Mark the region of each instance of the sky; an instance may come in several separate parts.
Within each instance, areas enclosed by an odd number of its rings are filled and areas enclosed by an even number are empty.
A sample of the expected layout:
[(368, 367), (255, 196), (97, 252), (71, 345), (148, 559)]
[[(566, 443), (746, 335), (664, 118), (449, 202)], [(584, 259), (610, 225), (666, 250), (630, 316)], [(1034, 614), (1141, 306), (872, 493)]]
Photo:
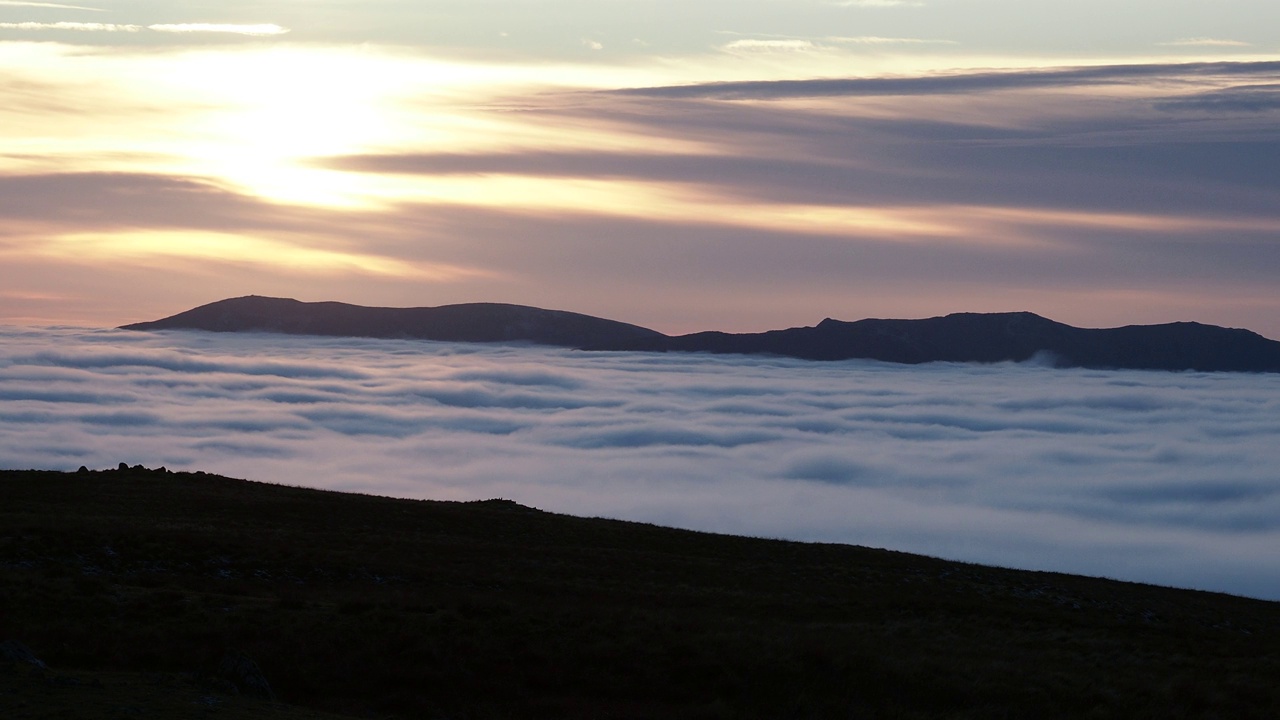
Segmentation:
[(1280, 68), (1280, 5), (1270, 0), (680, 0), (291, 0), (39, 2), (0, 0), (0, 325), (109, 327), (167, 316), (217, 299), (252, 294), (396, 307), (491, 301), (577, 311), (677, 333), (714, 329), (746, 332), (868, 317), (924, 317), (962, 311), (1028, 311), (1089, 328), (1189, 320), (1250, 329), (1280, 339)]
[(862, 361), (824, 363), (751, 356), (582, 352), (551, 348), (275, 335), (0, 327), (0, 468), (111, 469), (121, 462), (346, 491), (442, 500), (506, 498), (548, 511), (636, 520), (716, 532), (882, 547), (971, 562), (1077, 573), (1280, 600), (1280, 443), (1280, 374), (1068, 370), (1027, 364), (909, 366)]

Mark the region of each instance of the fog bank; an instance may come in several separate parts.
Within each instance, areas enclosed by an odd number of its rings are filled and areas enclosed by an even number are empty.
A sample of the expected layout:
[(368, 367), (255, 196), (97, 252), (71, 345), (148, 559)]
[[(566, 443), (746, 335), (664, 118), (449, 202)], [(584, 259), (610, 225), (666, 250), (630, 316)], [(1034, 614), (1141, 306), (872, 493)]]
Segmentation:
[(108, 468), (122, 462), (210, 472), (264, 481), (415, 498), (468, 499), (503, 497), (551, 511), (622, 518), (720, 532), (868, 545), (984, 563), (1071, 572), (1280, 599), (1280, 443), (1280, 375), (1061, 370), (1029, 365), (894, 365), (861, 361), (822, 363), (753, 357), (580, 352), (531, 347), (200, 333), (144, 333), (66, 328), (0, 328), (0, 468)]

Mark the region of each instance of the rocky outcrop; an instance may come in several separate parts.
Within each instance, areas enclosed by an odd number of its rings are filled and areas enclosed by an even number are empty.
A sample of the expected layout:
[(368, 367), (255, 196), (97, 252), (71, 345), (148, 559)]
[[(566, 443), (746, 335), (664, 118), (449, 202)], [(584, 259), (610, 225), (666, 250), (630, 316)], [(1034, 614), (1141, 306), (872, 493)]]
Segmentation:
[(245, 655), (233, 652), (225, 655), (219, 663), (217, 671), (218, 677), (232, 684), (240, 694), (274, 701), (275, 695), (268, 681), (255, 661)]
[(41, 669), (47, 669), (46, 664), (36, 657), (30, 649), (21, 643), (13, 640), (6, 640), (0, 643), (0, 660)]

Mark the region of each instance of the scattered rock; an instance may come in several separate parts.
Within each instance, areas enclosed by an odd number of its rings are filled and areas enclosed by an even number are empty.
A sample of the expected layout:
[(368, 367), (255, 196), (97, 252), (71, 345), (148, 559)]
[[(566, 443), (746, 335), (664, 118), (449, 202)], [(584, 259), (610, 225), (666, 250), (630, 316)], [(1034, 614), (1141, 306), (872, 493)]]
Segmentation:
[(231, 682), (241, 694), (270, 700), (274, 700), (275, 696), (268, 682), (258, 666), (251, 658), (239, 653), (228, 653), (220, 662), (218, 668), (218, 676)]
[(21, 643), (11, 640), (0, 642), (0, 659), (4, 660), (33, 666), (40, 669), (46, 669), (47, 667), (45, 663), (37, 658), (30, 649)]

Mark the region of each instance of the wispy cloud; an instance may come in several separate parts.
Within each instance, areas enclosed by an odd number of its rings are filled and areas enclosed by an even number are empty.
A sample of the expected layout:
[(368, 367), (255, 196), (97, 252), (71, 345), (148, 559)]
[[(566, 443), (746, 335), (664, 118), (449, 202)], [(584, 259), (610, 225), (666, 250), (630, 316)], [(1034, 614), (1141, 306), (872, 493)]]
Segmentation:
[(31, 31), (71, 31), (94, 32), (128, 32), (135, 33), (144, 30), (144, 26), (128, 24), (80, 22), (71, 22), (6, 22), (0, 23), (0, 29)]
[(270, 36), (289, 33), (289, 29), (273, 24), (212, 24), (202, 23), (145, 25), (80, 22), (0, 22), (0, 29), (35, 31), (127, 32), (132, 33), (147, 31), (170, 33), (218, 33), (254, 36)]
[(754, 38), (745, 38), (730, 42), (722, 46), (721, 49), (728, 52), (749, 53), (804, 52), (811, 52), (823, 48), (809, 40), (802, 39)]
[(98, 8), (65, 4), (38, 2), (32, 2), (20, 0), (0, 0), (0, 6), (32, 7), (37, 8), (64, 9), (78, 10), (100, 12), (104, 12), (103, 8)]
[(917, 0), (827, 0), (827, 4), (842, 7), (877, 8), (906, 7), (917, 7), (925, 5), (925, 3)]
[[(722, 51), (733, 53), (784, 53), (830, 51), (841, 45), (929, 45), (933, 44), (952, 45), (955, 41), (902, 37), (866, 36), (837, 36), (805, 37), (782, 35), (755, 34), (732, 41), (719, 47)], [(742, 33), (727, 31), (720, 31), (716, 34), (735, 35), (743, 35)]]
[[(797, 81), (714, 83), (603, 91), (509, 91), (491, 106), (432, 95), (423, 77), (461, 89), (475, 68), (416, 72), (346, 56), (312, 73), (316, 58), (287, 49), (189, 54), (195, 73), (173, 73), (155, 96), (130, 96), (128, 81), (106, 82), (108, 58), (82, 59), (56, 83), (31, 83), (19, 62), (5, 81), (4, 124), (42, 142), (0, 174), (0, 286), (13, 293), (75, 287), (87, 320), (139, 303), (151, 313), (163, 303), (197, 304), (211, 293), (316, 296), (316, 277), (345, 278), (343, 300), (377, 305), (495, 300), (583, 310), (672, 331), (784, 328), (852, 307), (862, 316), (1023, 309), (1084, 325), (1190, 320), (1245, 327), (1280, 338), (1275, 281), (1280, 178), (1267, 162), (1280, 148), (1274, 117), (1280, 62), (1110, 66)], [(139, 131), (126, 147), (105, 139), (82, 150), (88, 117)], [(95, 160), (97, 168), (131, 168), (133, 172), (66, 172), (94, 153), (128, 149), (171, 155)], [(28, 323), (39, 301), (0, 306), (2, 316)], [(395, 103), (358, 91), (381, 82)], [(175, 176), (175, 168), (203, 167), (205, 177)], [(732, 36), (721, 42), (804, 38)], [(165, 287), (144, 293), (163, 266)], [(291, 58), (284, 70), (268, 65), (276, 54)], [(184, 113), (164, 122), (156, 107)], [(46, 319), (69, 306), (47, 303)], [(436, 100), (404, 103), (404, 94)]]
[(863, 36), (848, 37), (844, 36), (825, 36), (823, 40), (829, 42), (846, 44), (865, 45), (919, 44), (936, 44), (951, 45), (958, 44), (954, 41), (946, 40), (901, 37)]
[(1168, 110), (1197, 110), (1215, 112), (1230, 111), (1256, 113), (1280, 109), (1280, 83), (1272, 84), (1246, 85), (1169, 98), (1160, 101), (1156, 106)]
[(841, 95), (911, 95), (964, 93), (987, 90), (1048, 88), (1116, 84), (1136, 85), (1161, 78), (1195, 78), (1268, 76), (1280, 73), (1280, 62), (1246, 62), (1122, 65), (984, 72), (964, 72), (908, 77), (856, 78), (730, 82), (720, 82), (617, 90), (616, 94), (657, 96), (679, 98), (755, 97), (759, 98), (814, 97)]
[[(119, 173), (0, 176), (0, 229), (0, 257), (11, 263), (43, 257), (70, 265), (126, 262), (145, 266), (219, 265), (315, 276), (346, 274), (419, 281), (446, 282), (489, 275), (488, 271), (442, 262), (411, 260), (352, 247), (344, 238), (357, 230), (342, 219), (319, 211), (293, 211), (245, 196), (201, 180)], [(333, 232), (315, 234), (328, 216)]]
[(1184, 38), (1166, 42), (1158, 43), (1159, 45), (1168, 46), (1199, 47), (1247, 47), (1251, 45), (1250, 43), (1235, 40), (1204, 37), (1199, 37), (1195, 38)]
[(279, 35), (288, 33), (289, 29), (273, 24), (181, 23), (183, 24), (155, 24), (146, 26), (150, 30), (171, 33), (220, 33), (259, 36), (266, 36)]

